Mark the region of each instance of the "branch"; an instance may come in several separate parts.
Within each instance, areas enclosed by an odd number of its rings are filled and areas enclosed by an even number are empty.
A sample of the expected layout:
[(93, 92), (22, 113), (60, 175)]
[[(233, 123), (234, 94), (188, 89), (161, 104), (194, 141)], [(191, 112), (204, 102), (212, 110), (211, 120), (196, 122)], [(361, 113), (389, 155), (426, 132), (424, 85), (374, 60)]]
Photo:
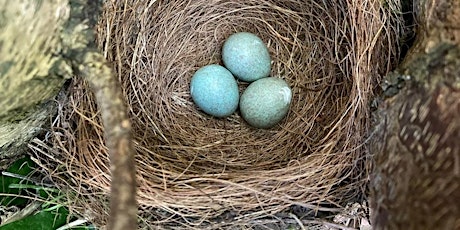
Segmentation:
[(110, 166), (112, 179), (111, 184), (110, 216), (108, 225), (108, 229), (115, 230), (136, 229), (137, 221), (137, 209), (135, 197), (136, 191), (134, 153), (131, 140), (131, 126), (127, 114), (127, 110), (122, 96), (121, 89), (111, 69), (106, 65), (106, 61), (97, 51), (84, 53), (80, 60), (81, 64), (77, 66), (78, 71), (88, 80), (95, 94), (101, 110), (105, 133), (105, 137), (110, 157)]

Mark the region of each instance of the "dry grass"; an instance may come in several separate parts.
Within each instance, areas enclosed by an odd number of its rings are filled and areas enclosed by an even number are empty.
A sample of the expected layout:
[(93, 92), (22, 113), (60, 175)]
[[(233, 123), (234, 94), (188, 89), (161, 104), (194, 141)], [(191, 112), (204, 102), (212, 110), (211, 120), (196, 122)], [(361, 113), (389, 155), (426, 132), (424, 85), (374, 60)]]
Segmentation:
[[(140, 214), (149, 226), (201, 227), (246, 226), (253, 220), (275, 214), (295, 205), (311, 211), (338, 211), (349, 201), (363, 194), (367, 183), (368, 169), (364, 141), (369, 122), (369, 104), (381, 76), (392, 68), (396, 57), (399, 22), (395, 16), (398, 11), (398, 1), (388, 2), (377, 0), (337, 1), (295, 0), (255, 0), (243, 1), (197, 0), (133, 1), (107, 1), (98, 29), (98, 43), (118, 74), (129, 108), (134, 131), (138, 175)], [(193, 73), (202, 66), (213, 63), (221, 63), (220, 54), (222, 43), (231, 33), (246, 30), (259, 35), (268, 45), (273, 62), (271, 75), (285, 79), (294, 90), (290, 112), (280, 125), (270, 130), (255, 129), (247, 125), (237, 113), (226, 119), (212, 118), (197, 110), (189, 96), (189, 82)], [(53, 130), (47, 143), (53, 148), (54, 157), (42, 157), (52, 165), (62, 163), (61, 169), (50, 172), (53, 179), (64, 188), (72, 189), (78, 195), (74, 209), (93, 217), (96, 224), (105, 225), (107, 212), (104, 194), (109, 193), (108, 157), (97, 107), (95, 101), (86, 84), (76, 78), (69, 89), (68, 95), (60, 100), (61, 108), (53, 126)], [(232, 214), (229, 222), (216, 223), (217, 218), (223, 221), (228, 213)], [(241, 83), (241, 90), (247, 85)]]

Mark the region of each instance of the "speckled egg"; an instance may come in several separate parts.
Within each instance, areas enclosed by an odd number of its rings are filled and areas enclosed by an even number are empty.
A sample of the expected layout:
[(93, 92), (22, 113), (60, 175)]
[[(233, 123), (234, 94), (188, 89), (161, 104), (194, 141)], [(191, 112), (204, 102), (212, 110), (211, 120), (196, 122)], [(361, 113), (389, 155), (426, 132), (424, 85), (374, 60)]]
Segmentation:
[(254, 34), (246, 32), (241, 32), (231, 35), (224, 43), (222, 53), (222, 59), (225, 66), (234, 75), (241, 80), (251, 82), (261, 78), (268, 77), (270, 73), (271, 63), (269, 52), (266, 45), (264, 43), (259, 37)]
[(225, 117), (234, 113), (238, 106), (239, 98), (239, 92), (236, 80), (232, 74), (225, 68), (219, 65), (212, 64), (203, 67), (196, 71), (191, 80), (190, 89), (191, 96), (196, 105), (207, 114), (217, 117)]
[(250, 84), (240, 97), (240, 112), (245, 121), (256, 128), (262, 128), (266, 129), (274, 126), (282, 120), (287, 115), (289, 108), (292, 96), (291, 88), (289, 86), (283, 79), (272, 77), (260, 79)]

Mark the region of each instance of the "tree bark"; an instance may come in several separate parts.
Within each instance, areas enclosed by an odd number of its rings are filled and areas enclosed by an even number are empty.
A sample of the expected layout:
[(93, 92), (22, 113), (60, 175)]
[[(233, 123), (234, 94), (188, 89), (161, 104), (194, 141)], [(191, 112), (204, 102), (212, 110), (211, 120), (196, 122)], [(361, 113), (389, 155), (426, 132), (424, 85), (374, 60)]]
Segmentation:
[(101, 0), (34, 0), (16, 1), (0, 0), (0, 155), (0, 159), (20, 155), (30, 139), (36, 136), (41, 127), (52, 114), (55, 107), (51, 101), (65, 80), (76, 74), (82, 75), (92, 86), (101, 111), (107, 145), (109, 149), (112, 179), (111, 184), (110, 215), (108, 228), (112, 230), (137, 229), (137, 218), (134, 152), (132, 146), (130, 124), (118, 81), (103, 57), (96, 49), (93, 29), (96, 23)]
[(370, 152), (375, 155), (374, 173), (371, 178), (372, 225), (377, 229), (460, 229), (460, 84), (460, 0), (420, 0), (414, 2), (418, 26), (416, 42), (397, 71), (387, 76), (386, 82), (391, 90), (401, 88), (400, 93), (386, 99), (380, 106), (375, 116), (377, 123), (374, 128), (370, 145)]
[[(56, 57), (61, 48), (59, 34), (69, 16), (69, 8), (66, 1), (62, 0), (42, 1), (14, 1), (0, 0), (0, 126), (0, 159), (10, 158), (23, 153), (28, 142), (40, 132), (42, 127), (49, 119), (56, 107), (51, 101), (63, 84), (66, 78), (71, 77), (71, 69), (62, 58)], [(40, 20), (36, 20), (40, 16)]]

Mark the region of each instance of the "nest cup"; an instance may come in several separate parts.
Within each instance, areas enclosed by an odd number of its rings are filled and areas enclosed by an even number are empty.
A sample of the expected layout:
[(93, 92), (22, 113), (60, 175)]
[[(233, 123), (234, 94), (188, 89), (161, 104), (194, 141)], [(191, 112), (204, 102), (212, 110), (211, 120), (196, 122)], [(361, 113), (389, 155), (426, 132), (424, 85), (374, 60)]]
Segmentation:
[[(213, 1), (203, 0), (135, 1), (107, 1), (98, 28), (98, 43), (119, 77), (128, 106), (134, 134), (138, 175), (140, 214), (148, 225), (170, 225), (195, 227), (212, 224), (231, 213), (230, 221), (219, 225), (248, 225), (253, 220), (282, 212), (294, 206), (316, 211), (337, 211), (349, 201), (361, 196), (366, 183), (367, 172), (363, 142), (369, 122), (369, 102), (380, 76), (391, 68), (390, 58), (396, 56), (397, 19), (393, 14), (397, 2), (384, 3), (378, 0), (346, 1), (285, 0)], [(219, 119), (204, 114), (193, 103), (189, 90), (191, 77), (196, 70), (207, 64), (221, 64), (221, 49), (225, 39), (234, 32), (251, 32), (257, 35), (267, 44), (272, 60), (271, 76), (282, 78), (291, 86), (293, 95), (289, 113), (279, 125), (267, 130), (253, 128), (244, 121), (238, 111), (230, 117)], [(104, 143), (102, 127), (95, 100), (84, 81), (75, 78), (66, 97), (61, 99), (62, 106), (55, 121), (49, 142), (58, 157), (47, 159), (48, 164), (64, 163), (63, 172), (50, 171), (52, 178), (64, 188), (74, 188), (74, 209), (92, 218), (97, 224), (104, 225), (107, 217), (106, 196), (109, 192), (110, 181), (107, 150)], [(241, 91), (248, 85), (240, 81)]]

